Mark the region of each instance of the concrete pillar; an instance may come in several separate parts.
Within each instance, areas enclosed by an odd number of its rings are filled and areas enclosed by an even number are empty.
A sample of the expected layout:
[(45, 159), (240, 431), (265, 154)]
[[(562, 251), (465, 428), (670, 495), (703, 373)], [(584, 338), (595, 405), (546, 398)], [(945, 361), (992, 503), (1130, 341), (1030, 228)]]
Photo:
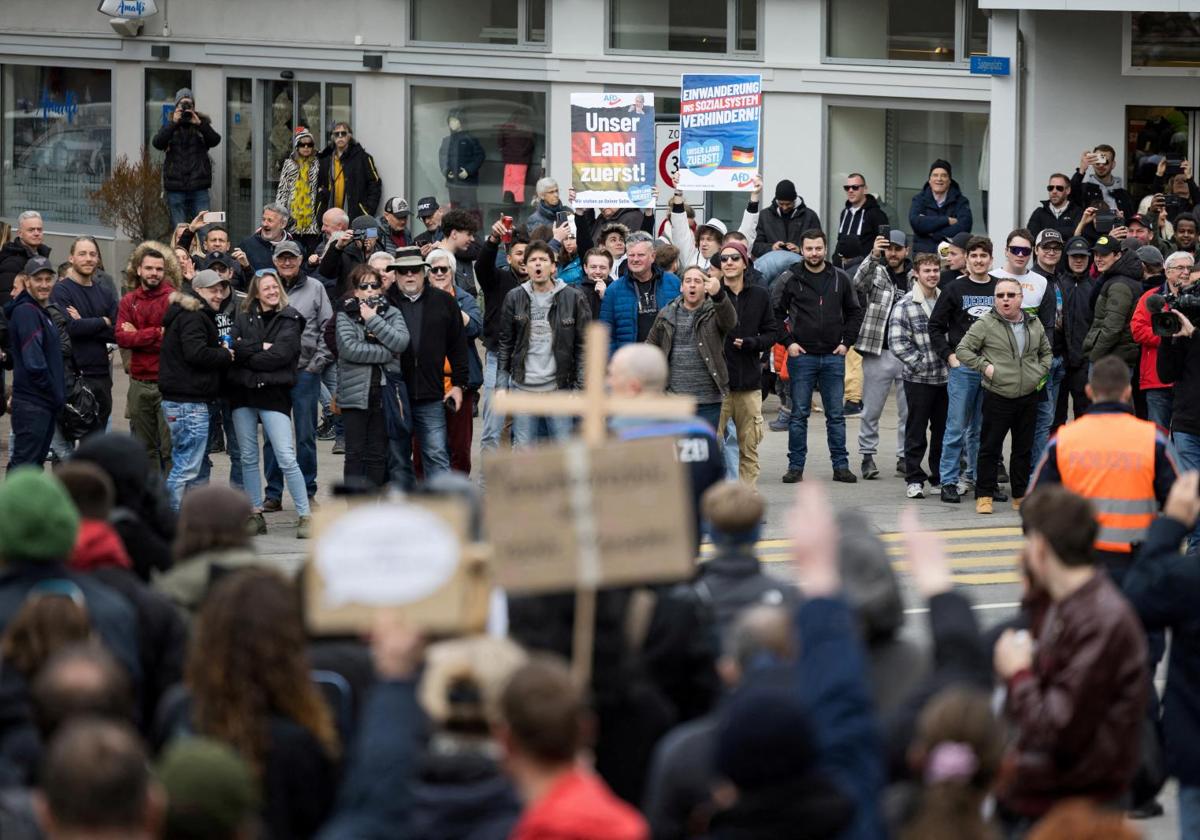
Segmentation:
[(1010, 75), (993, 77), (991, 83), (991, 110), (989, 124), (989, 207), (987, 228), (993, 238), (1002, 237), (1025, 221), (1022, 217), (1020, 137), (1021, 105), (1020, 101), (1022, 66), (1018, 11), (992, 10), (990, 27), (990, 54), (1010, 58)]

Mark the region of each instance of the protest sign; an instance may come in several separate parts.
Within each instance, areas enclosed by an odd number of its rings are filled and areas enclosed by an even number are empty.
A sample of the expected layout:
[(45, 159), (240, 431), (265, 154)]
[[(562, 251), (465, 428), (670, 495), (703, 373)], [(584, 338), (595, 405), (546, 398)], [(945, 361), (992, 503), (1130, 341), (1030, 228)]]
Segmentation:
[(389, 501), (341, 506), (331, 503), (318, 514), (318, 530), (313, 545), (313, 558), (305, 571), (306, 619), (311, 630), (318, 634), (343, 634), (369, 630), (376, 610), (397, 612), (415, 625), (429, 632), (468, 632), (481, 630), (485, 622), (489, 580), (477, 547), (466, 541), (470, 511), (463, 502), (424, 497), (420, 503)]
[(760, 75), (730, 75), (684, 74), (682, 78), (680, 109), (680, 157), (677, 181), (681, 189), (700, 189), (716, 191), (750, 190), (759, 171), (759, 153), (762, 100)]
[(653, 207), (653, 189), (656, 179), (653, 93), (572, 93), (571, 98), (572, 151), (572, 184), (576, 191), (575, 207)]

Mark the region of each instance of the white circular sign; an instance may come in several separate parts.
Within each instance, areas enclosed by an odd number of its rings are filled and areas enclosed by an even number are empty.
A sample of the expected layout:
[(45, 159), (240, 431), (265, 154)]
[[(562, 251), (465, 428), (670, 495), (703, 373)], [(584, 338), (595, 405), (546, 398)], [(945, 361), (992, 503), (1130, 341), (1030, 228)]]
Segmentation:
[(449, 582), (457, 569), (461, 554), (461, 546), (457, 535), (443, 520), (424, 508), (396, 503), (385, 503), (357, 507), (338, 519), (324, 532), (315, 545), (315, 564), (323, 580), (327, 606), (336, 607), (351, 603), (369, 606), (398, 606), (423, 600)]

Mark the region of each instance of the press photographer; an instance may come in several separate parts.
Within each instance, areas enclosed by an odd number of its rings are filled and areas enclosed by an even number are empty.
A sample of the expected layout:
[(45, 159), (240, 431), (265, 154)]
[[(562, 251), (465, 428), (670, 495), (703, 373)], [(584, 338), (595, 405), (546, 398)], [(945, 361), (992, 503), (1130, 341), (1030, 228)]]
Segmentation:
[[(1159, 349), (1156, 372), (1163, 383), (1174, 383), (1174, 399), (1171, 429), (1181, 471), (1200, 469), (1200, 341), (1195, 340), (1196, 323), (1200, 318), (1200, 267), (1193, 266), (1185, 284), (1177, 295), (1164, 296), (1163, 301), (1173, 307), (1168, 311), (1161, 311), (1154, 315), (1156, 332), (1170, 324), (1176, 325), (1176, 331), (1169, 337), (1164, 337)], [(1189, 542), (1189, 549), (1197, 543), (1197, 536), (1194, 532)], [(1158, 304), (1150, 299), (1146, 303), (1151, 309)]]
[(336, 279), (336, 288), (344, 288), (352, 271), (358, 266), (366, 263), (370, 256), (376, 252), (387, 252), (379, 240), (378, 222), (373, 216), (361, 215), (354, 219), (348, 230), (337, 231), (331, 235), (329, 244), (320, 260), (317, 271), (322, 277)]

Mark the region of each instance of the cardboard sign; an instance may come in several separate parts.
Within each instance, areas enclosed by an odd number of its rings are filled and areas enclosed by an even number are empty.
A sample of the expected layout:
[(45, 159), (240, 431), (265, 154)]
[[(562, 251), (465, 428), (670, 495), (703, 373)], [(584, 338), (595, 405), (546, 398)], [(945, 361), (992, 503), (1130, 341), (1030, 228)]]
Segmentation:
[(487, 485), (485, 516), (497, 583), (511, 593), (533, 593), (684, 579), (694, 572), (692, 521), (685, 467), (676, 460), (674, 440), (663, 438), (588, 447), (581, 442), (492, 455), (484, 462)]
[(419, 503), (385, 501), (336, 507), (331, 503), (317, 515), (317, 535), (313, 542), (313, 557), (305, 571), (304, 584), (307, 623), (316, 634), (347, 634), (369, 630), (376, 610), (397, 612), (424, 630), (437, 633), (477, 632), (484, 627), (490, 583), (485, 568), (475, 549), (465, 539), (470, 514), (465, 505), (442, 499), (423, 500)]
[(656, 180), (654, 103), (652, 93), (572, 93), (571, 98), (572, 153), (572, 184), (576, 191), (575, 207), (651, 207), (653, 203), (653, 186)]
[(761, 75), (731, 75), (683, 74), (681, 84), (679, 169), (677, 180), (681, 188), (720, 191), (750, 190), (760, 168), (759, 143), (762, 106)]

